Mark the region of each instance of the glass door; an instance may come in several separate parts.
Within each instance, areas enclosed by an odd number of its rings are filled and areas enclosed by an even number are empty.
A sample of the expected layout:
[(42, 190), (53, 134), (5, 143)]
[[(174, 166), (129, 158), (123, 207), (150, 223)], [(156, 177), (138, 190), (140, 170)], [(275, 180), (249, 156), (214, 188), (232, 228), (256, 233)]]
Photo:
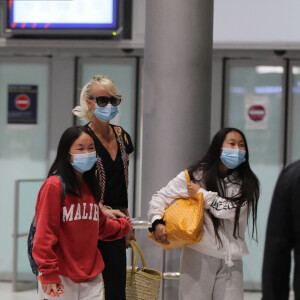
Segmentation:
[(7, 57), (1, 57), (0, 62), (0, 135), (1, 140), (0, 155), (0, 164), (1, 168), (0, 183), (1, 196), (0, 201), (1, 221), (0, 232), (2, 243), (0, 259), (0, 273), (3, 279), (11, 278), (13, 272), (14, 289), (18, 289), (18, 283), (32, 281), (37, 282), (32, 274), (26, 254), (26, 242), (23, 238), (28, 232), (31, 220), (34, 214), (34, 206), (36, 199), (36, 192), (35, 188), (28, 190), (22, 204), (23, 209), (19, 212), (22, 218), (18, 221), (18, 215), (14, 214), (14, 200), (16, 196), (15, 184), (19, 180), (44, 179), (47, 173), (48, 143), (48, 116), (49, 58), (23, 57), (25, 58)]
[[(241, 130), (245, 134), (249, 147), (249, 154), (251, 167), (260, 180), (261, 190), (261, 195), (259, 200), (257, 221), (258, 235), (258, 244), (250, 238), (250, 229), (247, 238), (250, 255), (244, 258), (244, 276), (245, 288), (250, 289), (260, 289), (266, 227), (271, 199), (276, 181), (285, 161), (285, 118), (286, 114), (285, 95), (285, 71), (286, 67), (284, 61), (252, 60), (228, 60), (226, 64), (225, 100), (224, 113), (224, 127), (235, 127)], [(249, 228), (253, 228), (251, 222)]]
[(300, 61), (291, 61), (289, 69), (290, 71), (289, 78), (290, 76), (289, 93), (289, 101), (288, 106), (289, 110), (288, 127), (288, 154), (287, 161), (292, 162), (300, 159), (300, 129), (299, 131), (300, 125)]

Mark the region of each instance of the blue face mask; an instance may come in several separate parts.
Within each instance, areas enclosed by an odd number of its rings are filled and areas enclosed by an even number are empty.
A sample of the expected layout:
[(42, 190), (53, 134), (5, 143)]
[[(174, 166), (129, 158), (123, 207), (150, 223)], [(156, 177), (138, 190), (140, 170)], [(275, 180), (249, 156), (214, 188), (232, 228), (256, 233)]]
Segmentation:
[(74, 160), (71, 164), (78, 172), (83, 173), (90, 170), (93, 167), (97, 160), (96, 156), (96, 152), (94, 150), (94, 152), (79, 154), (75, 154), (69, 153), (74, 156)]
[(119, 112), (118, 107), (108, 104), (104, 107), (101, 107), (96, 104), (95, 103), (96, 108), (94, 112), (94, 113), (97, 118), (98, 119), (103, 122), (108, 122), (115, 117), (118, 113)]
[(220, 158), (222, 162), (226, 167), (230, 169), (234, 169), (238, 167), (240, 164), (244, 163), (246, 159), (245, 158), (246, 151), (244, 150), (229, 148), (223, 148), (223, 150)]

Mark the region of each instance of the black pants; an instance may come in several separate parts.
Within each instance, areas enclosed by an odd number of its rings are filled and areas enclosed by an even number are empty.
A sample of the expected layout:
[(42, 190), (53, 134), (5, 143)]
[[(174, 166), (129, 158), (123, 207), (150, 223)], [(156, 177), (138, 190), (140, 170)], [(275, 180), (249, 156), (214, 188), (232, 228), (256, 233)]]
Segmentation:
[(104, 281), (105, 291), (105, 300), (126, 300), (125, 287), (126, 289), (126, 242), (124, 238), (118, 240), (110, 242), (99, 241), (98, 246), (104, 261), (105, 267), (102, 273)]

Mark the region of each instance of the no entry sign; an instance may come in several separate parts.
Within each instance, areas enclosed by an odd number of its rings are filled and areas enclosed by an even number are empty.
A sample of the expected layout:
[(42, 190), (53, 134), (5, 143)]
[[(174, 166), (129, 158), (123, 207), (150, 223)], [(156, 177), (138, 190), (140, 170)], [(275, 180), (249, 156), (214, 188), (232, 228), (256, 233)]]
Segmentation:
[(268, 128), (268, 119), (270, 103), (269, 99), (267, 96), (257, 95), (247, 95), (245, 98), (245, 129), (254, 129), (263, 130)]
[(37, 124), (37, 98), (38, 86), (34, 85), (18, 85), (8, 85), (8, 124)]
[(259, 122), (257, 121), (262, 121), (266, 114), (266, 111), (263, 105), (253, 105), (249, 107), (248, 112), (249, 118), (254, 121)]
[(24, 94), (20, 94), (16, 96), (15, 101), (15, 107), (20, 110), (26, 110), (30, 107), (31, 101), (31, 100), (28, 95)]

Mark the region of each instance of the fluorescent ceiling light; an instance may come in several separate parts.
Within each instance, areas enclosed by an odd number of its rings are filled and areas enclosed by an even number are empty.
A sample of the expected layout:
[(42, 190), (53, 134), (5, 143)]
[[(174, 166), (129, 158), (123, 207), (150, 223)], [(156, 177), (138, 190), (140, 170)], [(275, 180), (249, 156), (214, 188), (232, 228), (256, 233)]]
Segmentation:
[(258, 66), (255, 68), (257, 73), (259, 74), (276, 73), (282, 74), (284, 72), (284, 68), (281, 66)]

